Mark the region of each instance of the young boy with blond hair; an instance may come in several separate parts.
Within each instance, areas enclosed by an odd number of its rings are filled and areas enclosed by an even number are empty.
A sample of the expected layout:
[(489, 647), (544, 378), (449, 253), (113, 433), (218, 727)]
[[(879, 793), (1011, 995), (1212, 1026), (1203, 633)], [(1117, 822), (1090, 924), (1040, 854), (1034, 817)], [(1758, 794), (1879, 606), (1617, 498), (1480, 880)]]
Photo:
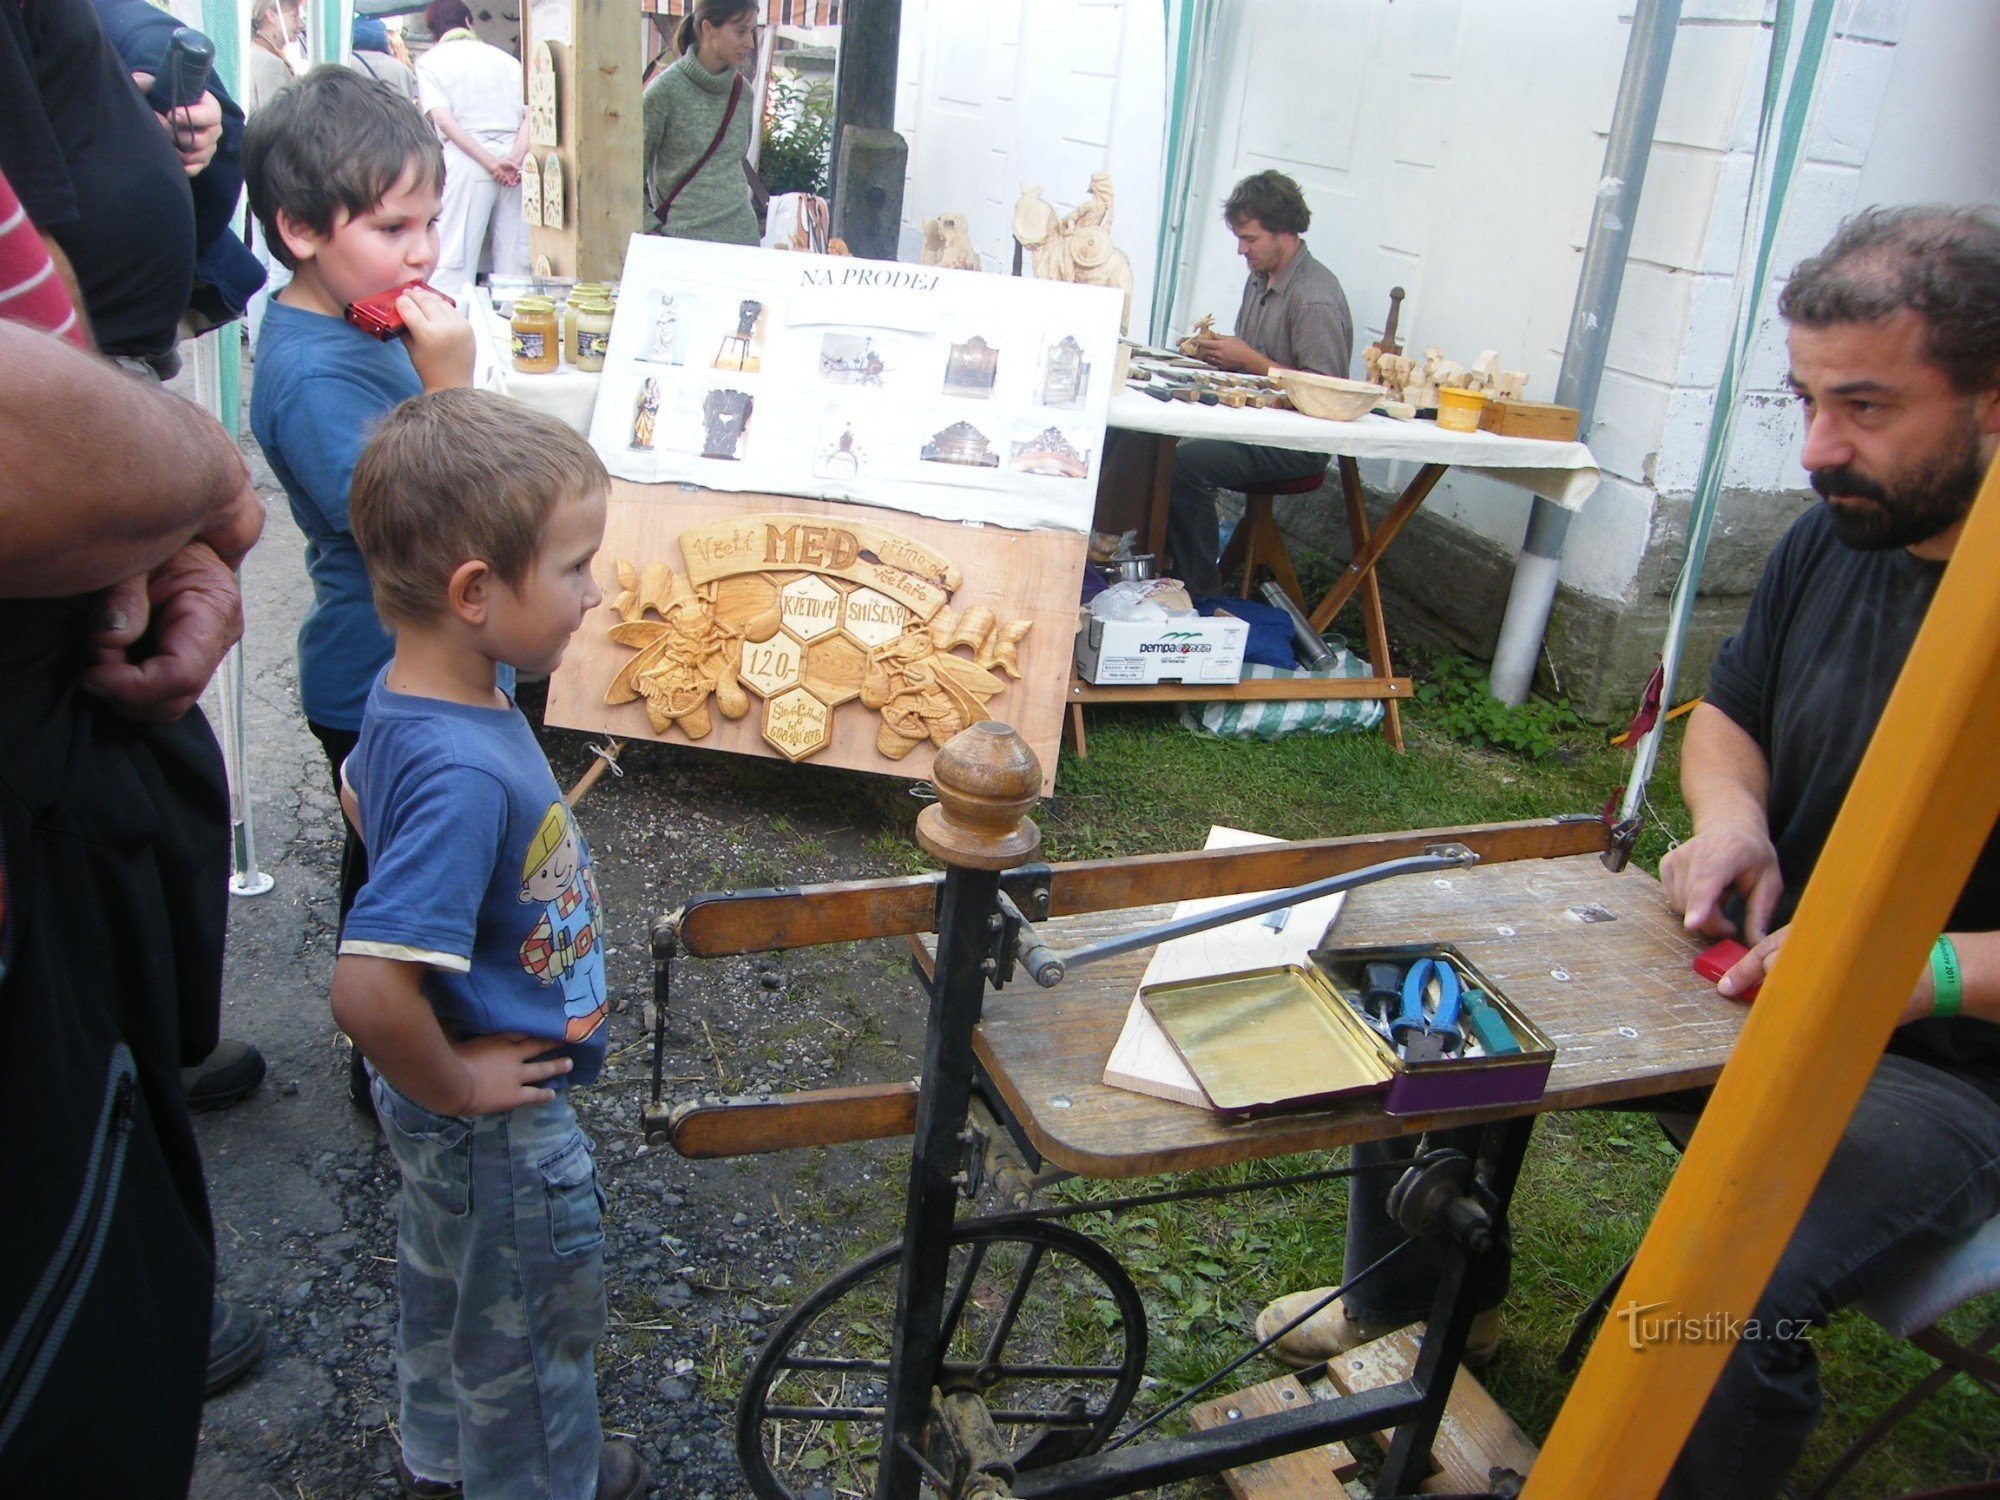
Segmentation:
[(333, 1016), (374, 1066), (373, 1103), (403, 1178), (398, 1233), (400, 1468), (406, 1494), (493, 1500), (624, 1500), (645, 1488), (645, 1470), (629, 1445), (602, 1440), (592, 1355), (605, 1323), (602, 1205), (591, 1146), (566, 1100), (566, 1088), (595, 1078), (605, 1055), (602, 926), (587, 848), (527, 722), (498, 685), (502, 667), (549, 673), (601, 595), (590, 568), (603, 534), (609, 478), (597, 455), (564, 424), (490, 393), (448, 390), (408, 400), (384, 420), (355, 467), (348, 514), (395, 652), (372, 686), (356, 747), (344, 764), (344, 797), (369, 852), (370, 874), (344, 925), (332, 985)]

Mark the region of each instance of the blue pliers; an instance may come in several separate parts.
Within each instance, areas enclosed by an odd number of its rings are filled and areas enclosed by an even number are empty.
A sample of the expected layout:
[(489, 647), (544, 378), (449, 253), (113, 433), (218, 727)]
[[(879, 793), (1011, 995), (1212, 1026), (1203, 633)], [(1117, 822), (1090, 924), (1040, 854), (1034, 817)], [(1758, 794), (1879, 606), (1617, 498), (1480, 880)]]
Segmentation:
[[(1408, 1062), (1432, 1061), (1458, 1051), (1463, 1044), (1458, 1022), (1462, 996), (1460, 981), (1450, 962), (1426, 957), (1415, 962), (1407, 972), (1402, 983), (1400, 1012), (1390, 1022), (1391, 1036)], [(1434, 981), (1439, 987), (1435, 1007), (1426, 1011), (1426, 992)]]

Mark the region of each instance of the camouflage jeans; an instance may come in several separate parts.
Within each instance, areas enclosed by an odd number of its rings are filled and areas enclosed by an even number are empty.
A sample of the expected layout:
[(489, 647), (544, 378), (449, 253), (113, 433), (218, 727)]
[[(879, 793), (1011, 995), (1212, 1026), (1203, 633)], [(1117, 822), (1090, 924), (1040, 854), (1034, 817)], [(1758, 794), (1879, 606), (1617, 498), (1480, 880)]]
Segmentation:
[(398, 1239), (398, 1377), (404, 1462), (420, 1477), (462, 1481), (467, 1500), (590, 1500), (595, 1495), (601, 1436), (592, 1353), (606, 1323), (602, 1209), (592, 1147), (564, 1098), (502, 1114), (465, 1119), (434, 1115), (408, 1100), (378, 1076), (372, 1085), (377, 1114), (402, 1176)]

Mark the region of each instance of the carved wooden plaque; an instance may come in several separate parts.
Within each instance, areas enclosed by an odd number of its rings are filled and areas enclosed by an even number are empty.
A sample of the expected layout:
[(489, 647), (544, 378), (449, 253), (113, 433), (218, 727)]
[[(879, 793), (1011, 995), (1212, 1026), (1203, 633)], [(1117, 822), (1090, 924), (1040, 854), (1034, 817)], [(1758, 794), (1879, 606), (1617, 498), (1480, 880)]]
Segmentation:
[(551, 43), (545, 40), (535, 44), (530, 52), (527, 85), (527, 108), (530, 146), (552, 148), (560, 145), (558, 98), (558, 71)]
[(926, 776), (935, 750), (969, 724), (992, 717), (1015, 725), (1043, 761), (1045, 791), (1051, 789), (1069, 678), (1085, 539), (1081, 534), (966, 526), (875, 508), (786, 497), (726, 494), (617, 482), (596, 573), (606, 601), (587, 619), (550, 687), (549, 724), (913, 777)]
[(550, 151), (545, 159), (542, 174), (542, 226), (549, 229), (562, 229), (565, 221), (565, 197), (562, 161), (556, 152)]
[(541, 171), (536, 157), (530, 152), (523, 160), (521, 171), (521, 213), (524, 221), (531, 226), (541, 226), (543, 212)]

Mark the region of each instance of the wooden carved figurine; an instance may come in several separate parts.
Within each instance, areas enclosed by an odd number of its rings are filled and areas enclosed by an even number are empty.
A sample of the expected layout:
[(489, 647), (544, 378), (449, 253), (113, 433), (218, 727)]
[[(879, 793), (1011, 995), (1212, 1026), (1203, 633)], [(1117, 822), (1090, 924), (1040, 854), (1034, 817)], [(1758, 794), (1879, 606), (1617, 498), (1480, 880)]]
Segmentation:
[(1024, 186), (1014, 212), (1013, 230), (1015, 239), (1031, 252), (1036, 278), (1113, 287), (1123, 294), (1120, 331), (1128, 330), (1133, 281), (1129, 257), (1112, 244), (1113, 190), (1108, 173), (1093, 173), (1087, 200), (1066, 216), (1058, 217), (1038, 187)]
[(655, 430), (660, 404), (660, 389), (657, 381), (649, 377), (643, 381), (636, 399), (631, 441), (631, 447), (637, 450), (650, 450), (654, 445)]
[[(638, 652), (617, 674), (606, 694), (606, 703), (617, 704), (643, 697), (654, 732), (664, 734), (675, 724), (693, 741), (706, 737), (713, 727), (707, 704), (712, 695), (727, 718), (742, 718), (751, 701), (737, 679), (743, 634), (717, 621), (708, 602), (699, 597), (684, 578), (659, 563), (648, 564), (642, 574), (621, 558), (616, 569), (622, 590), (613, 603), (621, 622), (610, 630), (611, 639)], [(643, 618), (650, 611), (658, 620)]]
[(977, 271), (981, 269), (979, 257), (972, 244), (965, 216), (959, 213), (945, 213), (934, 219), (926, 219), (923, 224), (923, 243), (920, 260), (924, 265)]

